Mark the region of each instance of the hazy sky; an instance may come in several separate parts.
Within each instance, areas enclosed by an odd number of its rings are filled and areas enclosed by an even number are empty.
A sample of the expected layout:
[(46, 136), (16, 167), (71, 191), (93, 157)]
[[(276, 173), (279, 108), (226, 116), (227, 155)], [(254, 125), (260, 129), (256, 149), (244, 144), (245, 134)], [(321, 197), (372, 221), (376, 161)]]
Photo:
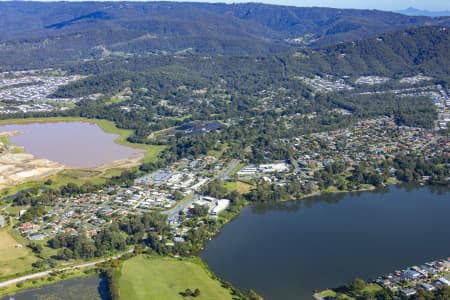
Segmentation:
[[(308, 7), (314, 6), (323, 7), (344, 8), (367, 9), (392, 10), (400, 10), (412, 7), (423, 10), (438, 11), (443, 11), (450, 10), (450, 0), (34, 0), (37, 1), (164, 1), (187, 2), (208, 2), (231, 3), (240, 3), (255, 2), (282, 5), (289, 5), (303, 7), (303, 6)], [(7, 0), (0, 0), (1, 1), (9, 1)]]
[(450, 0), (261, 0), (257, 1), (245, 0), (190, 0), (193, 2), (224, 2), (228, 3), (251, 2), (262, 2), (282, 5), (305, 6), (320, 6), (342, 8), (374, 9), (387, 10), (398, 10), (407, 8), (412, 6), (413, 7), (421, 9), (439, 11), (450, 10)]
[[(37, 1), (115, 1), (164, 1), (187, 2), (234, 3), (246, 3), (250, 2), (274, 4), (279, 5), (289, 5), (303, 7), (309, 7), (313, 6), (322, 7), (345, 8), (366, 9), (393, 10), (400, 10), (412, 7), (423, 10), (438, 11), (443, 11), (450, 10), (450, 0), (34, 0)], [(10, 0), (0, 0), (1, 1), (12, 1)], [(31, 0), (23, 0), (27, 2)]]

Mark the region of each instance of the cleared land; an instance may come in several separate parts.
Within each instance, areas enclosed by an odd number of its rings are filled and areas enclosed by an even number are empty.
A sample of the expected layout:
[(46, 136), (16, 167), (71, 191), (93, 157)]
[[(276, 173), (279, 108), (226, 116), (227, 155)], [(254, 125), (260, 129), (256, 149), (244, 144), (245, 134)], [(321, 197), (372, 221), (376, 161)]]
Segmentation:
[(31, 270), (31, 265), (36, 259), (29, 249), (24, 247), (20, 248), (15, 248), (18, 243), (6, 230), (0, 230), (0, 277), (2, 277), (25, 272)]
[(64, 166), (58, 163), (45, 159), (37, 159), (31, 154), (8, 152), (0, 153), (0, 190), (7, 187), (24, 183), (28, 181), (42, 179), (57, 173), (63, 170)]
[(241, 194), (246, 194), (252, 190), (253, 188), (253, 186), (247, 183), (240, 181), (234, 181), (230, 182), (226, 182), (225, 185), (225, 186), (229, 192), (234, 191), (236, 191)]
[(160, 300), (184, 299), (179, 293), (184, 291), (188, 288), (194, 291), (197, 287), (201, 292), (200, 296), (194, 299), (213, 299), (217, 300), (226, 299), (232, 299), (230, 292), (221, 286), (220, 282), (213, 279), (210, 275), (195, 259), (189, 260), (184, 259), (180, 260), (168, 258), (148, 258), (139, 256), (125, 262), (122, 268), (122, 273), (119, 282), (119, 286), (121, 298), (140, 300), (149, 299)]
[[(0, 120), (0, 125), (13, 124), (41, 123), (56, 122), (89, 122), (97, 124), (104, 132), (119, 135), (115, 140), (117, 144), (132, 148), (144, 150), (144, 155), (140, 158), (132, 158), (113, 161), (93, 169), (77, 169), (69, 168), (58, 163), (45, 159), (37, 159), (29, 154), (21, 153), (16, 149), (21, 149), (10, 144), (8, 137), (18, 133), (11, 132), (2, 134), (0, 141), (0, 176), (0, 197), (8, 196), (15, 193), (19, 190), (34, 187), (38, 187), (43, 185), (42, 181), (50, 176), (53, 182), (53, 186), (58, 187), (71, 182), (78, 184), (82, 184), (87, 182), (94, 183), (101, 183), (107, 178), (120, 174), (120, 170), (126, 169), (138, 166), (142, 161), (149, 162), (156, 161), (160, 153), (164, 150), (165, 146), (138, 144), (127, 142), (127, 138), (133, 133), (132, 130), (118, 129), (112, 121), (74, 117), (55, 117), (53, 118), (32, 118), (20, 119)], [(7, 150), (7, 146), (13, 149)]]
[[(352, 300), (356, 298), (354, 298), (349, 296), (335, 291), (330, 289), (328, 289), (323, 291), (316, 294), (315, 295), (323, 299), (341, 297), (341, 299), (347, 299)], [(373, 295), (382, 290), (382, 289), (379, 285), (372, 283), (371, 283), (362, 289), (361, 294), (368, 294)]]

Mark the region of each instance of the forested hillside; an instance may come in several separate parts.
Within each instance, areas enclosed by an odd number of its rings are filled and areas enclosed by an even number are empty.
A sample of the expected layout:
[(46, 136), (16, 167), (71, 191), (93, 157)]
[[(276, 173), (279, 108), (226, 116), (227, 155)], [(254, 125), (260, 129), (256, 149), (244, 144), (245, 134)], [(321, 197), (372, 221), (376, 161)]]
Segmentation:
[(384, 32), (425, 25), (450, 25), (450, 17), (435, 18), (425, 17), (412, 17), (394, 13), (366, 10), (348, 10), (325, 8), (306, 8), (278, 6), (251, 3), (230, 5), (224, 4), (148, 2), (0, 2), (0, 65), (2, 69), (47, 66), (85, 59), (93, 59), (115, 56), (123, 57), (135, 54), (165, 54), (182, 53), (244, 55), (262, 55), (288, 52), (304, 47), (316, 47), (334, 44), (339, 42), (359, 40), (378, 35)]
[[(271, 147), (272, 159), (282, 159), (285, 155), (285, 149), (271, 143), (276, 138), (287, 138), (302, 134), (345, 127), (355, 120), (383, 116), (390, 116), (399, 124), (431, 128), (437, 116), (435, 107), (428, 97), (399, 97), (388, 91), (396, 86), (394, 82), (382, 87), (385, 92), (379, 95), (361, 94), (371, 88), (358, 87), (354, 90), (345, 90), (328, 92), (318, 91), (301, 79), (332, 75), (338, 78), (346, 77), (349, 83), (360, 75), (380, 75), (398, 78), (423, 74), (442, 84), (448, 82), (448, 68), (449, 31), (440, 27), (423, 27), (381, 35), (376, 38), (313, 50), (303, 50), (285, 54), (256, 56), (152, 55), (108, 58), (70, 64), (62, 69), (68, 73), (86, 75), (83, 79), (61, 87), (54, 93), (53, 97), (70, 98), (85, 97), (71, 110), (34, 115), (38, 116), (67, 115), (113, 120), (119, 127), (135, 130), (131, 141), (171, 145), (172, 149), (166, 152), (172, 158), (203, 153), (219, 140), (235, 145), (237, 151), (253, 143), (263, 148)], [(171, 137), (162, 136), (150, 141), (147, 137), (153, 132), (182, 125), (191, 121), (220, 121), (231, 125), (220, 134), (212, 134), (205, 137), (192, 136), (181, 139), (175, 135)], [(101, 96), (93, 101), (90, 96), (100, 92)], [(111, 97), (119, 94), (126, 95), (111, 101)], [(350, 115), (341, 114), (340, 109), (350, 111)], [(404, 53), (401, 57), (396, 53)]]
[[(430, 84), (448, 86), (450, 41), (448, 26), (419, 26), (434, 23), (445, 23), (447, 19), (418, 18), (374, 11), (293, 8), (253, 4), (236, 5), (181, 3), (97, 3), (34, 3), (20, 12), (21, 3), (0, 3), (5, 8), (1, 13), (10, 12), (6, 20), (1, 18), (4, 43), (0, 47), (0, 65), (2, 69), (55, 67), (68, 75), (85, 75), (82, 79), (60, 87), (50, 96), (58, 98), (78, 99), (73, 109), (1, 116), (1, 118), (39, 116), (78, 116), (112, 120), (121, 128), (133, 129), (134, 133), (128, 140), (135, 142), (164, 144), (170, 147), (165, 153), (167, 160), (206, 152), (220, 140), (238, 152), (252, 144), (260, 159), (265, 154), (256, 149), (271, 148), (271, 159), (286, 159), (286, 149), (272, 142), (278, 138), (289, 138), (306, 133), (343, 128), (356, 120), (387, 115), (399, 124), (432, 128), (437, 116), (436, 108), (429, 97), (414, 95), (398, 96), (390, 90), (402, 85), (399, 81), (386, 83), (380, 95), (363, 93), (376, 91), (369, 87), (351, 86), (359, 76), (373, 75), (389, 77), (393, 80), (422, 73), (430, 78)], [(194, 122), (219, 121), (226, 125), (220, 134), (214, 133), (206, 137), (170, 135), (148, 138), (152, 133)], [(349, 41), (322, 47), (306, 48), (287, 40), (311, 30), (320, 35), (325, 31), (326, 36)], [(317, 76), (325, 81), (330, 77), (330, 89), (317, 89), (308, 82)], [(335, 23), (360, 22), (359, 29), (338, 30), (329, 28)], [(20, 26), (11, 17), (17, 9), (19, 18), (30, 17)], [(345, 82), (343, 89), (332, 89), (336, 79)], [(4, 28), (9, 28), (17, 37), (6, 36)], [(24, 38), (32, 33), (35, 38)], [(384, 30), (392, 32), (374, 34)], [(359, 40), (367, 35), (374, 37)]]
[(340, 44), (315, 51), (306, 51), (305, 63), (311, 72), (320, 72), (345, 75), (354, 75), (375, 74), (392, 76), (417, 72), (447, 76), (450, 68), (450, 61), (448, 53), (450, 53), (450, 27), (419, 27), (381, 35), (370, 39)]
[(317, 50), (307, 50), (286, 54), (263, 56), (216, 56), (206, 57), (199, 55), (171, 56), (160, 56), (130, 57), (125, 60), (118, 58), (74, 64), (66, 68), (72, 74), (96, 75), (62, 88), (55, 94), (60, 97), (76, 97), (99, 92), (112, 95), (127, 86), (135, 88), (145, 86), (156, 91), (166, 86), (186, 85), (199, 88), (203, 86), (213, 85), (223, 79), (229, 89), (238, 89), (248, 94), (254, 93), (274, 84), (287, 86), (291, 85), (290, 81), (297, 76), (313, 76), (317, 74), (328, 74), (342, 76), (379, 75), (395, 77), (412, 75), (421, 73), (446, 79), (450, 68), (450, 30), (442, 27), (421, 27), (378, 36), (379, 37), (361, 41), (345, 43)]

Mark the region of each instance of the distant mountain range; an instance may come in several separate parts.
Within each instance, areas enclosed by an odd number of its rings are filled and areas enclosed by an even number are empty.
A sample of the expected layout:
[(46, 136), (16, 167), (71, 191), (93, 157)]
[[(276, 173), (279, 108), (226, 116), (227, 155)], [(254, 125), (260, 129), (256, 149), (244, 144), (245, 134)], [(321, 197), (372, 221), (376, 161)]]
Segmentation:
[(421, 73), (437, 75), (441, 77), (448, 77), (450, 68), (450, 28), (427, 26), (423, 26), (384, 34), (371, 38), (354, 42), (349, 42), (327, 47), (322, 49), (312, 50), (311, 54), (305, 53), (309, 58), (304, 65), (312, 72), (319, 72), (331, 74), (363, 75), (372, 74), (383, 74), (389, 76), (394, 76), (400, 74), (408, 74)]
[(119, 57), (110, 57), (100, 60), (91, 60), (64, 67), (70, 74), (95, 75), (61, 88), (53, 96), (65, 98), (85, 96), (95, 93), (115, 94), (127, 87), (138, 89), (143, 86), (157, 91), (168, 83), (177, 86), (185, 85), (201, 87), (218, 80), (233, 88), (238, 87), (250, 94), (278, 83), (285, 87), (298, 85), (302, 76), (311, 77), (318, 75), (334, 75), (340, 78), (344, 76), (354, 77), (370, 75), (377, 75), (397, 78), (422, 73), (439, 79), (444, 85), (450, 82), (449, 70), (450, 66), (450, 30), (442, 27), (425, 26), (380, 35), (374, 38), (353, 42), (344, 43), (319, 49), (302, 49), (298, 51), (273, 55), (255, 56), (229, 56), (219, 55), (215, 56), (193, 55), (136, 55), (125, 58)]
[(306, 47), (323, 47), (343, 42), (356, 41), (376, 36), (380, 34), (413, 27), (428, 26), (450, 26), (450, 17), (435, 18), (418, 16), (408, 16), (396, 13), (372, 10), (337, 9), (327, 8), (307, 8), (250, 3), (242, 4), (155, 2), (0, 2), (0, 67), (31, 67), (37, 63), (42, 66), (114, 55), (189, 53), (232, 55), (259, 55), (289, 52)]
[(396, 11), (396, 13), (398, 13), (410, 16), (422, 16), (435, 17), (439, 17), (450, 16), (450, 12), (449, 10), (443, 11), (433, 11), (423, 10), (417, 9), (413, 7), (409, 7), (409, 8), (402, 10)]

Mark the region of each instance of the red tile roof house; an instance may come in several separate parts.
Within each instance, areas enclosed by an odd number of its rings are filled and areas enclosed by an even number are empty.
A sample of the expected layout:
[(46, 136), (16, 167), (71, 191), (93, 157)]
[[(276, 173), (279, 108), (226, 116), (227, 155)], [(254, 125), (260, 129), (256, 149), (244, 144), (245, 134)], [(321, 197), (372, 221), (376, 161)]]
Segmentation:
[(29, 222), (27, 222), (23, 224), (22, 225), (19, 229), (20, 230), (22, 234), (29, 233), (33, 231), (38, 229), (39, 227), (39, 225)]

